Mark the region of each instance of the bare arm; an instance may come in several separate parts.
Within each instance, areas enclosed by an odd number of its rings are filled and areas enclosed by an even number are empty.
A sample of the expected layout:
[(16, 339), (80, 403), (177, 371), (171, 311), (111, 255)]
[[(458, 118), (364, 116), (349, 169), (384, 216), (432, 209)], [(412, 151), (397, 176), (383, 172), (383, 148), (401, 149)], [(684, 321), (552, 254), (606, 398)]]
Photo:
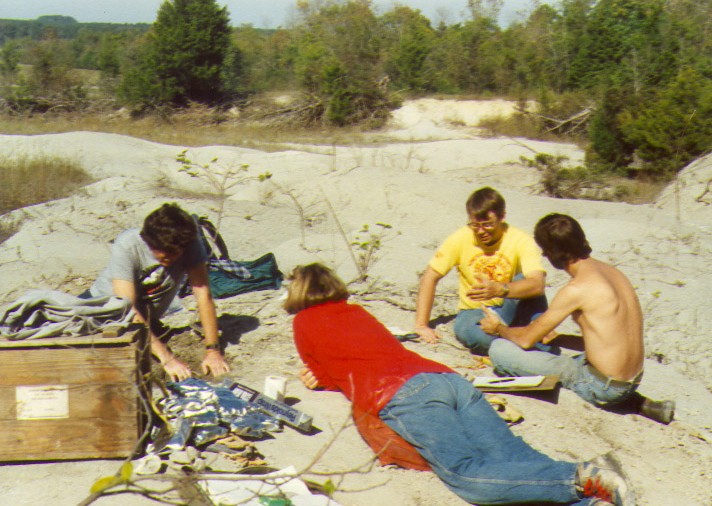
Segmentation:
[(428, 326), (430, 320), (437, 284), (443, 276), (429, 266), (421, 277), (416, 302), (416, 318), (415, 331), (426, 343), (436, 343), (440, 337), (435, 331)]
[(486, 333), (507, 339), (525, 349), (529, 349), (539, 342), (553, 337), (552, 331), (566, 318), (581, 307), (576, 291), (568, 284), (555, 296), (547, 311), (531, 323), (525, 327), (509, 327), (502, 323), (489, 309), (486, 317), (479, 323)]
[(525, 273), (524, 278), (513, 282), (509, 283), (509, 291), (508, 298), (522, 299), (536, 297), (544, 294), (545, 290), (545, 271), (532, 271), (534, 272)]
[(168, 376), (174, 381), (179, 381), (191, 377), (191, 370), (187, 365), (177, 359), (164, 343), (154, 335), (149, 324), (146, 320), (146, 315), (141, 314), (136, 307), (136, 289), (134, 283), (126, 280), (114, 279), (112, 282), (112, 288), (115, 295), (130, 300), (136, 315), (134, 320), (146, 324), (149, 334), (151, 350), (152, 354), (158, 359)]
[(471, 289), (468, 293), (469, 298), (476, 301), (482, 301), (489, 300), (493, 298), (502, 297), (521, 299), (535, 297), (543, 294), (545, 289), (545, 272), (541, 271), (534, 271), (525, 274), (523, 279), (506, 283), (490, 280), (486, 278), (481, 279), (482, 284)]
[(214, 375), (218, 375), (223, 373), (230, 372), (230, 368), (222, 354), (219, 347), (219, 335), (216, 311), (209, 285), (209, 280), (206, 263), (201, 263), (191, 269), (188, 273), (188, 279), (197, 304), (199, 317), (201, 322), (204, 333), (205, 346), (216, 346), (218, 349), (206, 349), (206, 354), (201, 366), (204, 374), (212, 373)]

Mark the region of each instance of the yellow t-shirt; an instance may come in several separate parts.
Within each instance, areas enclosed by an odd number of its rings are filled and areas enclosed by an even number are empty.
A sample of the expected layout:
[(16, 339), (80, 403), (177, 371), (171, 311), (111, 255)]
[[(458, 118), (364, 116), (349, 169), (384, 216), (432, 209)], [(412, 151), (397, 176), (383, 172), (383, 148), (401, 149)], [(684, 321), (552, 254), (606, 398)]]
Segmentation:
[(541, 251), (532, 237), (520, 230), (507, 224), (507, 229), (497, 243), (491, 246), (478, 245), (473, 232), (468, 226), (464, 226), (456, 231), (446, 239), (429, 263), (430, 267), (442, 275), (446, 275), (456, 265), (459, 272), (459, 301), (458, 309), (476, 309), (485, 306), (502, 306), (503, 298), (496, 298), (485, 301), (473, 301), (466, 296), (479, 275), (498, 282), (511, 282), (515, 275), (539, 271), (544, 271)]

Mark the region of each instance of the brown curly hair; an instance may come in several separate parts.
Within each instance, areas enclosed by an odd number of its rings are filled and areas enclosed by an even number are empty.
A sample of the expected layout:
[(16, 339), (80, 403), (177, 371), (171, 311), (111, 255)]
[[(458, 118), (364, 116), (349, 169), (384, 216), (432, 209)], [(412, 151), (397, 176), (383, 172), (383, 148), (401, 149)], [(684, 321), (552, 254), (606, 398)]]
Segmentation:
[(195, 220), (175, 203), (165, 203), (159, 208), (150, 213), (145, 219), (140, 236), (152, 250), (156, 250), (168, 253), (176, 253), (182, 251), (197, 238), (198, 232)]

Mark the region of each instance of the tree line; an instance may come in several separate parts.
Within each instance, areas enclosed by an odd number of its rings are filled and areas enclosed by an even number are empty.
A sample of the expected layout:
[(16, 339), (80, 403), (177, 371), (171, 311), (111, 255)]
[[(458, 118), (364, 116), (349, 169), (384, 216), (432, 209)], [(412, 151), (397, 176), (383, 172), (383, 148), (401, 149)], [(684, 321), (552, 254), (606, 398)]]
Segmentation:
[[(555, 7), (533, 0), (529, 15), (505, 28), (496, 23), (502, 0), (468, 0), (468, 17), (455, 23), (436, 25), (418, 10), (398, 5), (383, 13), (376, 12), (370, 0), (297, 1), (298, 16), (291, 26), (265, 31), (249, 26), (231, 27), (227, 9), (214, 0), (166, 0), (149, 29), (128, 26), (121, 30), (84, 26), (68, 35), (50, 23), (40, 36), (5, 37), (0, 56), (3, 99), (18, 106), (37, 107), (38, 99), (71, 98), (78, 104), (91, 97), (84, 85), (71, 77), (75, 67), (99, 70), (104, 95), (119, 104), (145, 110), (164, 106), (183, 107), (193, 102), (226, 107), (256, 92), (290, 89), (303, 92), (303, 120), (340, 126), (363, 122), (380, 123), (403, 97), (431, 94), (504, 96), (540, 104), (536, 111), (522, 110), (537, 122), (538, 128), (581, 136), (588, 143), (588, 165), (615, 172), (635, 163), (653, 174), (669, 175), (712, 146), (712, 0), (561, 0)], [(31, 64), (31, 72), (20, 76), (19, 63)]]

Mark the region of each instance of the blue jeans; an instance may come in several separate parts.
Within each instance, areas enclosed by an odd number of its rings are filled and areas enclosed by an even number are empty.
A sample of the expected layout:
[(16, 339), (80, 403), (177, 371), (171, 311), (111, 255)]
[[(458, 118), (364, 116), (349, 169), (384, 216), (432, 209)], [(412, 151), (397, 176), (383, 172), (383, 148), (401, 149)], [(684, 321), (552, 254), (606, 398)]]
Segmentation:
[(552, 351), (527, 350), (523, 349), (514, 343), (505, 339), (497, 338), (490, 347), (490, 356), (497, 374), (509, 376), (550, 375), (559, 375), (563, 387), (573, 391), (588, 402), (600, 407), (609, 407), (621, 403), (634, 393), (639, 383), (634, 381), (624, 385), (618, 383), (612, 384), (610, 380), (606, 381), (594, 375), (590, 370), (584, 353), (574, 356), (561, 355), (558, 347), (551, 347)]
[[(457, 315), (454, 324), (454, 329), (457, 339), (474, 353), (487, 356), (491, 344), (495, 337), (484, 332), (479, 325), (480, 320), (484, 318), (484, 311), (480, 309), (461, 310)], [(491, 307), (502, 319), (508, 326), (525, 326), (546, 311), (548, 304), (544, 294), (533, 298), (525, 299), (505, 299), (503, 305)], [(545, 345), (541, 345), (543, 350), (549, 348)]]
[(575, 489), (574, 479), (578, 464), (554, 460), (535, 450), (514, 434), (490, 405), (479, 390), (458, 374), (423, 373), (413, 377), (403, 385), (379, 413), (380, 418), (397, 433), (416, 448), (443, 482), (455, 493), (466, 501), (480, 505), (523, 503), (555, 503), (587, 505), (591, 499), (580, 499)]

